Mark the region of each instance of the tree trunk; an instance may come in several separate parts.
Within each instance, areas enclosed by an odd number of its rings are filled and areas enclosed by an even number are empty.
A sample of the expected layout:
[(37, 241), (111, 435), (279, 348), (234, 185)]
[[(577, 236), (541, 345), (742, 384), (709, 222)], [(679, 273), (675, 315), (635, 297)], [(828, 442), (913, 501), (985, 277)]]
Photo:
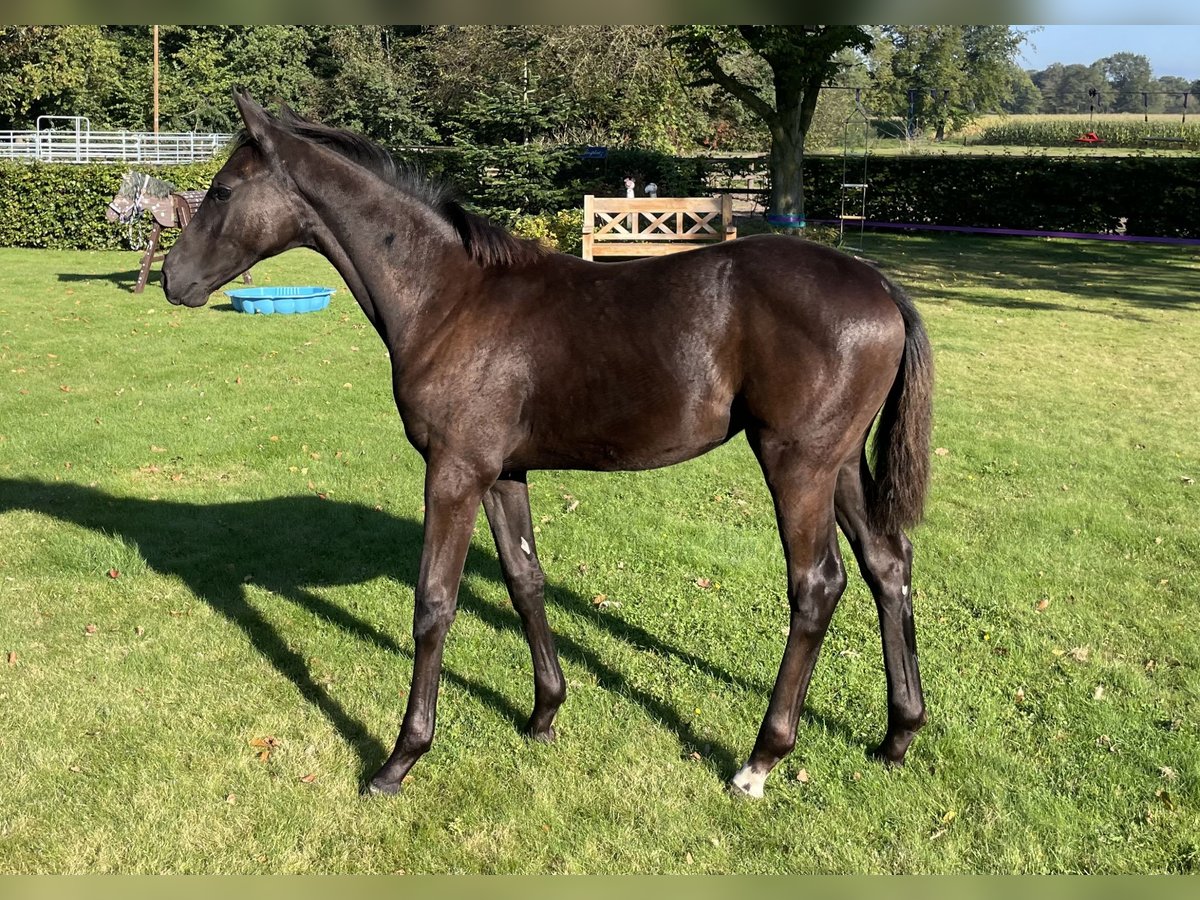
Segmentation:
[(796, 142), (780, 129), (772, 129), (772, 138), (770, 152), (771, 189), (768, 210), (768, 222), (777, 227), (783, 227), (793, 232), (804, 226), (805, 202), (802, 168), (803, 152), (803, 142)]
[(793, 70), (773, 64), (777, 109), (770, 126), (771, 140), (771, 193), (767, 219), (769, 224), (796, 233), (805, 227), (805, 194), (802, 168), (806, 136), (812, 121), (822, 80), (822, 72), (811, 73), (807, 78), (798, 77)]

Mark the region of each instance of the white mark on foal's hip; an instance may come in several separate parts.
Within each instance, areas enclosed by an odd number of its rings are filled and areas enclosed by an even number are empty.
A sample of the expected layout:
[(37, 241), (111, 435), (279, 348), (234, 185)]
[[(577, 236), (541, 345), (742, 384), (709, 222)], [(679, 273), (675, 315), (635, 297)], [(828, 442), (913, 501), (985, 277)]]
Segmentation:
[(531, 549), (529, 544), (525, 537), (521, 537), (520, 544), (521, 549), (527, 556), (531, 555)]

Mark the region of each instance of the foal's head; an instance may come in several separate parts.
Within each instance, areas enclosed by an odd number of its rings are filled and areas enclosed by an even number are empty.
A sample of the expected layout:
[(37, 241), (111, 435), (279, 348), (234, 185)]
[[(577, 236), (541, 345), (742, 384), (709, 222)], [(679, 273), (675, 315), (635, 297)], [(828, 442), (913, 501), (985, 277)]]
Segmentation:
[(162, 269), (162, 286), (170, 303), (192, 307), (202, 306), (214, 290), (257, 262), (294, 247), (308, 245), (303, 226), (302, 202), (285, 167), (279, 163), (277, 143), (288, 138), (279, 122), (246, 94), (235, 91), (234, 97), (246, 127), (237, 147), (215, 177), (202, 204), (167, 256)]

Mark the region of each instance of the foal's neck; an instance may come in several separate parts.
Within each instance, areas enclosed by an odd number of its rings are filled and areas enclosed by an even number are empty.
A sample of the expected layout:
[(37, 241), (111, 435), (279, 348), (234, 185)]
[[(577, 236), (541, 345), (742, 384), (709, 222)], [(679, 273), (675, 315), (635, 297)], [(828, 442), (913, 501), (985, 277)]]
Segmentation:
[(295, 173), (296, 184), (315, 214), (316, 222), (312, 230), (313, 246), (333, 264), (393, 354), (399, 350), (412, 321), (428, 303), (447, 292), (451, 262), (466, 253), (452, 225), (422, 201), (334, 153), (325, 150), (311, 167), (301, 166)]

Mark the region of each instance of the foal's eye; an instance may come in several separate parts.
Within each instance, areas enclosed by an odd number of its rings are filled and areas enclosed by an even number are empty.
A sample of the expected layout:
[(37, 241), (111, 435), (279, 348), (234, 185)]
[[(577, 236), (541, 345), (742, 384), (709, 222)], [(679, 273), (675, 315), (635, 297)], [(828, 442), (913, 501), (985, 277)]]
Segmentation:
[(226, 202), (230, 197), (232, 192), (230, 188), (224, 185), (217, 184), (210, 192), (217, 202)]

